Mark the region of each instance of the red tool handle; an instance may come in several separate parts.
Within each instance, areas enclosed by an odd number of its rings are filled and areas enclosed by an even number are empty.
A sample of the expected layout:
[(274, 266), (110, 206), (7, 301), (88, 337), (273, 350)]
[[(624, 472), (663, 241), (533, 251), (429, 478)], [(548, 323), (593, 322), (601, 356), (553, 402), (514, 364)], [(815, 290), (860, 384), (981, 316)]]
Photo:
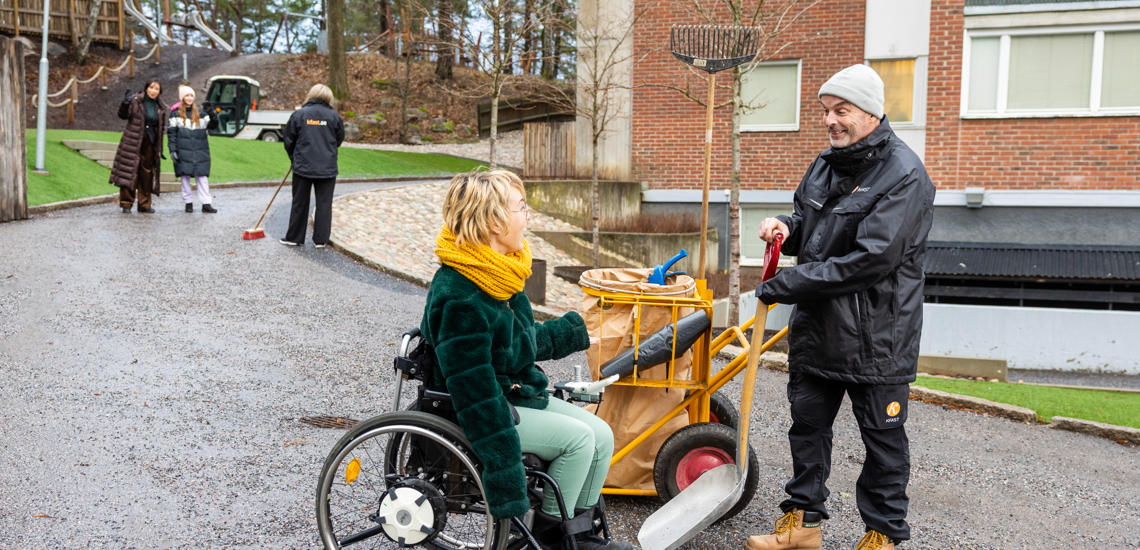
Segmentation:
[(774, 241), (768, 244), (766, 248), (763, 262), (762, 281), (768, 280), (775, 274), (778, 264), (780, 255), (780, 251), (784, 237), (782, 233), (776, 232)]

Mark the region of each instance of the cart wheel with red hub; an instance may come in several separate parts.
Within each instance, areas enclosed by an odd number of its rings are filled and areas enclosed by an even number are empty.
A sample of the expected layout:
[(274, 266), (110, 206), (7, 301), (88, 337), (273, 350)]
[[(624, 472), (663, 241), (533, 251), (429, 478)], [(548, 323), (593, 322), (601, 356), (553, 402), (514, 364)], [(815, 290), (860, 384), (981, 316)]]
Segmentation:
[[(658, 496), (667, 502), (684, 490), (705, 472), (725, 464), (735, 464), (737, 441), (737, 430), (722, 423), (695, 423), (680, 429), (667, 439), (656, 456), (654, 467), (654, 481)], [(716, 521), (718, 522), (733, 517), (747, 506), (755, 494), (758, 484), (759, 465), (754, 448), (749, 444), (745, 484), (739, 501)]]

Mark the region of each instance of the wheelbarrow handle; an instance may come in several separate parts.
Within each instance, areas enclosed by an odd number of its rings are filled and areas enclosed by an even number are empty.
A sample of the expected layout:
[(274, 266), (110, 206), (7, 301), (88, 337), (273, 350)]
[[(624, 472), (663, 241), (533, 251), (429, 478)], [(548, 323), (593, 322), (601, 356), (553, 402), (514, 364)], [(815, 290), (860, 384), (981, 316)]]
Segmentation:
[[(743, 475), (747, 466), (747, 454), (750, 417), (755, 385), (755, 378), (759, 363), (765, 332), (766, 318), (770, 307), (760, 300), (757, 295), (757, 307), (752, 327), (752, 334), (740, 405), (740, 417), (738, 433), (738, 445), (736, 462)], [(780, 248), (784, 237), (782, 233), (777, 233), (773, 242), (768, 244), (765, 252), (764, 267), (762, 275), (762, 281), (768, 280), (775, 272), (774, 268), (778, 261)]]

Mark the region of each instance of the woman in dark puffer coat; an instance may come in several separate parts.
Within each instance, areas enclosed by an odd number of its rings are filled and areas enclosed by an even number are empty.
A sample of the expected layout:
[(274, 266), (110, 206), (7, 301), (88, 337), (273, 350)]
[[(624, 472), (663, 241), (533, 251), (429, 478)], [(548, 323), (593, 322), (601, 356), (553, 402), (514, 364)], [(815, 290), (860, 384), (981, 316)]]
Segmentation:
[(160, 194), (160, 164), (168, 117), (167, 107), (160, 98), (161, 85), (155, 78), (147, 82), (144, 92), (132, 94), (128, 88), (123, 102), (119, 105), (118, 116), (128, 121), (116, 153), (110, 178), (110, 184), (120, 187), (120, 203), (123, 213), (130, 213), (137, 199), (139, 213), (153, 213), (151, 206), (151, 196)]
[(208, 187), (208, 179), (211, 160), (208, 139), (208, 130), (217, 127), (216, 118), (210, 116), (214, 111), (205, 103), (200, 111), (195, 102), (195, 92), (190, 86), (178, 86), (180, 102), (172, 109), (176, 114), (171, 118), (168, 130), (168, 145), (174, 164), (175, 175), (181, 178), (182, 196), (186, 213), (193, 212), (193, 195), (191, 181), (192, 177), (196, 184), (198, 197), (204, 213), (216, 213)]

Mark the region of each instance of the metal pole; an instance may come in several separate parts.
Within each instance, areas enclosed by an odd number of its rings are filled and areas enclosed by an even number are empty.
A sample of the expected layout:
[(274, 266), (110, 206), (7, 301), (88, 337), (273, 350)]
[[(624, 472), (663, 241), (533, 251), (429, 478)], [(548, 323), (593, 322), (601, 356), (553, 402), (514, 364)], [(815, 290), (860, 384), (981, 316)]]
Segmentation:
[(183, 81), (189, 83), (188, 78), (187, 57), (187, 53), (184, 52), (182, 55), (183, 67)]
[(48, 71), (48, 61), (47, 57), (50, 10), (50, 0), (43, 0), (43, 10), (42, 39), (41, 56), (39, 64), (39, 77), (38, 90), (36, 152), (35, 167), (34, 171), (41, 173), (46, 173), (44, 162), (46, 142), (46, 134)]

